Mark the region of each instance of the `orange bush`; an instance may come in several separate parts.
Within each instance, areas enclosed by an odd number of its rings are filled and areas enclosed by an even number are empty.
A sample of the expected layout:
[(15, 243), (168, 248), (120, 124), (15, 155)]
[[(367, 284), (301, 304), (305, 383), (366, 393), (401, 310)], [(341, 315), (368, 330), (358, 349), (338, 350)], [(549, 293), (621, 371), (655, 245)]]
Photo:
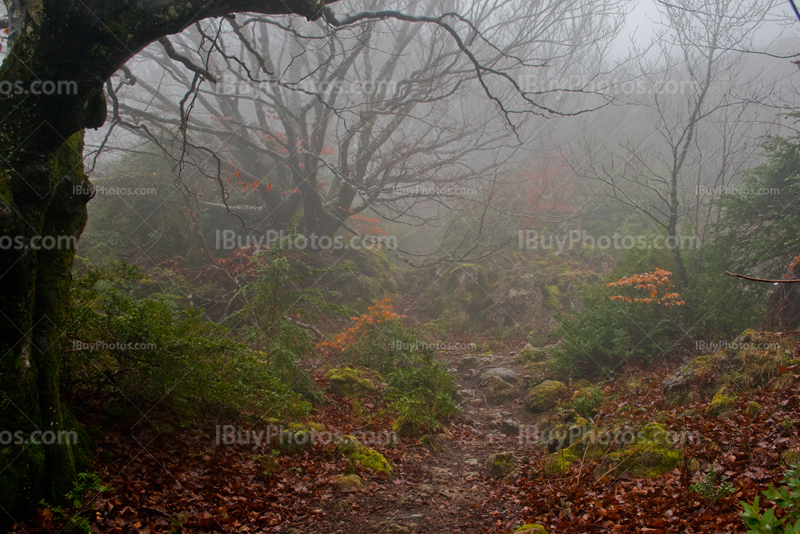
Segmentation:
[(343, 351), (357, 343), (366, 333), (368, 329), (376, 325), (400, 320), (406, 318), (406, 316), (397, 314), (391, 304), (391, 298), (387, 298), (375, 303), (375, 305), (368, 308), (369, 314), (362, 314), (357, 317), (350, 317), (356, 322), (353, 326), (344, 330), (341, 333), (334, 335), (334, 341), (324, 341), (316, 344), (316, 348), (321, 352), (327, 354), (336, 351)]
[(655, 271), (641, 274), (637, 274), (630, 277), (624, 277), (615, 282), (606, 283), (606, 287), (632, 286), (638, 290), (645, 290), (649, 292), (649, 297), (633, 298), (623, 295), (610, 296), (610, 300), (620, 300), (628, 302), (645, 303), (652, 303), (671, 307), (677, 305), (684, 305), (686, 301), (680, 300), (680, 294), (675, 292), (670, 283), (669, 277), (672, 273), (663, 269), (657, 268)]

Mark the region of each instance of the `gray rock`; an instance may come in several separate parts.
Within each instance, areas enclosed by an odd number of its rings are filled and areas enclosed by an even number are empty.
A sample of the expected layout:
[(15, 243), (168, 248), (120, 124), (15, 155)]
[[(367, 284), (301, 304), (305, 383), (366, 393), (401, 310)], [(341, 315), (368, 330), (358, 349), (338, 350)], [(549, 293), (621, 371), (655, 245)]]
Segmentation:
[(501, 379), (510, 384), (515, 384), (519, 379), (519, 374), (511, 369), (503, 367), (496, 367), (487, 371), (482, 374), (482, 379), (487, 379), (491, 377), (497, 377)]

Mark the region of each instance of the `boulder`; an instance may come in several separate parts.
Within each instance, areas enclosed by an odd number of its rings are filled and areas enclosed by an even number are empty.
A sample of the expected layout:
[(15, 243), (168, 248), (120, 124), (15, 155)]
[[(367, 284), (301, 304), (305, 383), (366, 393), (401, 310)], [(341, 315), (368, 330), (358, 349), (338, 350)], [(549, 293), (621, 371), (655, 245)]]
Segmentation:
[(365, 489), (367, 486), (366, 482), (358, 475), (354, 474), (350, 475), (341, 475), (335, 478), (334, 482), (337, 487), (342, 490), (348, 490), (348, 491)]
[(384, 456), (375, 450), (369, 448), (364, 445), (355, 437), (351, 435), (346, 435), (336, 447), (337, 452), (343, 454), (353, 460), (358, 461), (361, 466), (365, 468), (370, 469), (380, 474), (392, 474), (393, 470), (392, 466)]
[[(636, 433), (633, 443), (604, 456), (593, 472), (598, 480), (610, 472), (615, 477), (625, 472), (637, 478), (654, 478), (677, 467), (682, 459), (681, 451), (674, 449), (674, 443), (667, 427), (658, 423), (650, 423)], [(628, 440), (622, 439), (623, 443)]]
[(515, 384), (519, 379), (519, 374), (511, 369), (502, 367), (497, 367), (489, 370), (483, 373), (482, 378), (485, 380), (492, 377), (497, 377), (501, 379), (510, 384)]
[(544, 412), (553, 408), (557, 405), (558, 399), (567, 393), (567, 388), (565, 384), (561, 382), (552, 380), (548, 380), (530, 389), (525, 399), (524, 404), (526, 409), (534, 413), (539, 413)]
[(355, 397), (372, 394), (376, 392), (376, 386), (374, 380), (375, 376), (372, 372), (346, 367), (341, 369), (330, 369), (326, 372), (325, 377), (329, 384), (332, 393), (349, 397)]
[(573, 462), (577, 461), (578, 457), (569, 450), (571, 449), (563, 449), (551, 454), (550, 454), (544, 462), (543, 468), (546, 475), (555, 475), (562, 476), (568, 472)]
[(531, 344), (527, 344), (513, 359), (514, 362), (520, 364), (536, 363), (545, 361), (550, 358), (546, 349), (550, 347), (540, 348), (534, 348)]
[(714, 396), (711, 403), (706, 407), (705, 414), (707, 417), (714, 418), (729, 415), (736, 409), (736, 396), (730, 392), (727, 388), (723, 387)]
[(497, 406), (507, 404), (514, 400), (517, 396), (516, 390), (510, 385), (499, 377), (491, 376), (487, 382), (485, 396), (487, 403), (492, 406)]
[(548, 534), (546, 528), (540, 524), (537, 523), (533, 524), (526, 524), (519, 527), (513, 530), (511, 534), (523, 533), (526, 534)]
[(511, 452), (501, 452), (489, 455), (484, 462), (484, 466), (489, 469), (489, 475), (497, 477), (507, 475), (513, 471), (517, 464), (517, 459)]

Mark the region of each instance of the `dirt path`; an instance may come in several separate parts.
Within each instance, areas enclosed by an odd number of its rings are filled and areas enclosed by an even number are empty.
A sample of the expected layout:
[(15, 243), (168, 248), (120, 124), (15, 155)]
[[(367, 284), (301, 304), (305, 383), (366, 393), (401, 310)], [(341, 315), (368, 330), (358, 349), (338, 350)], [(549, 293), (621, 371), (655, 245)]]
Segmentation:
[[(498, 366), (513, 368), (506, 357), (495, 356), (474, 372), (464, 375), (451, 368), (464, 395), (462, 406), (464, 414), (463, 422), (453, 425), (441, 439), (433, 453), (423, 446), (410, 450), (393, 478), (381, 484), (375, 483), (366, 491), (342, 492), (326, 510), (325, 528), (318, 531), (346, 534), (375, 533), (411, 533), (416, 532), (439, 533), (492, 533), (497, 519), (507, 519), (520, 508), (516, 503), (499, 503), (492, 498), (500, 479), (490, 475), (484, 462), (491, 453), (510, 452), (521, 458), (531, 446), (520, 442), (518, 425), (532, 424), (531, 415), (525, 412), (519, 400), (506, 406), (492, 407), (482, 398), (481, 371)], [(457, 361), (458, 355), (447, 359)], [(517, 384), (520, 395), (522, 385)]]

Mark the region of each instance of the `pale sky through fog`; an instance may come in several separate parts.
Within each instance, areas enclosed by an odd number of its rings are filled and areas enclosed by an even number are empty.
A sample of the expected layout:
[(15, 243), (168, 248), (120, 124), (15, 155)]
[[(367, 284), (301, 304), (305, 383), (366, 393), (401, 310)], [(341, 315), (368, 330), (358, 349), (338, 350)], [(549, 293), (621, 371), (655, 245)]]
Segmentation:
[[(627, 16), (625, 25), (619, 37), (613, 47), (614, 55), (621, 57), (627, 54), (633, 37), (638, 45), (644, 45), (649, 42), (658, 26), (659, 13), (656, 0), (637, 0)], [(782, 38), (792, 38), (791, 45), (794, 50), (782, 50), (776, 52), (783, 54), (800, 52), (800, 48), (794, 44), (800, 42), (800, 22), (795, 17), (787, 0), (776, 8), (773, 19), (783, 16), (792, 18), (794, 23), (789, 26), (779, 24), (775, 22), (766, 23), (759, 32), (756, 39), (756, 45), (762, 49), (770, 45), (782, 31)]]

